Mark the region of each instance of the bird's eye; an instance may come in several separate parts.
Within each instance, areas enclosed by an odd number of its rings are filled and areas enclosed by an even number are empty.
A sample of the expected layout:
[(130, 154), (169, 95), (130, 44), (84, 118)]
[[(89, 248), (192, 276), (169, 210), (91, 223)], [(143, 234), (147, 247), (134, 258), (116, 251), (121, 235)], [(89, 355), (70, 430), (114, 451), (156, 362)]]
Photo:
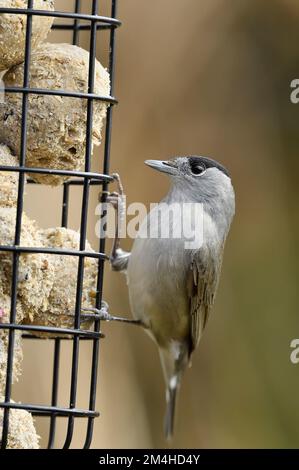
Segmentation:
[(202, 175), (205, 171), (206, 169), (204, 165), (195, 165), (191, 167), (192, 174), (193, 174), (197, 176)]

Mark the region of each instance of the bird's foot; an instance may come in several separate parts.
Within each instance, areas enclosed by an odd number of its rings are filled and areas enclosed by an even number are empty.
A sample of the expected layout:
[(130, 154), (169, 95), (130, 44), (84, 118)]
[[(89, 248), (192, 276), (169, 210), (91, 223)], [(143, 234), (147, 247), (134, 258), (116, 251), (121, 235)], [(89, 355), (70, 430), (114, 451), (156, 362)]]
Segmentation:
[(115, 211), (118, 213), (120, 202), (120, 197), (119, 193), (115, 192), (107, 192), (106, 201), (107, 203), (111, 204)]
[(123, 250), (119, 247), (114, 250), (112, 250), (112, 252), (110, 256), (110, 261), (113, 271), (122, 272), (126, 272), (128, 265), (129, 260), (131, 253)]
[(112, 205), (115, 211), (116, 223), (114, 240), (110, 256), (110, 262), (113, 270), (120, 272), (125, 272), (127, 268), (130, 255), (130, 253), (126, 252), (120, 248), (120, 240), (122, 236), (124, 223), (125, 219), (126, 209), (126, 198), (124, 192), (123, 186), (119, 175), (115, 173), (112, 176), (114, 180), (117, 184), (117, 192), (108, 192), (106, 195), (106, 202)]
[(109, 322), (115, 321), (117, 322), (128, 323), (134, 325), (141, 326), (145, 327), (144, 326), (142, 322), (138, 320), (130, 319), (122, 317), (114, 316), (109, 313), (109, 306), (106, 301), (102, 301), (101, 308), (102, 309), (92, 308), (83, 308), (82, 311), (83, 312), (82, 317), (88, 318), (92, 318), (96, 317), (97, 320)]

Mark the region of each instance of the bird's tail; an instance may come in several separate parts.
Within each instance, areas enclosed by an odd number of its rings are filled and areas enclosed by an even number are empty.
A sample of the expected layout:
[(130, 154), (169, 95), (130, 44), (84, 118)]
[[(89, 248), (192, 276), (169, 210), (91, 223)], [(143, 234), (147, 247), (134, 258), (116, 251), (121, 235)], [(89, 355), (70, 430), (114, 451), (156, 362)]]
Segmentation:
[(178, 383), (173, 383), (175, 378), (173, 378), (170, 382), (166, 391), (166, 412), (164, 424), (164, 428), (165, 436), (167, 440), (172, 440), (174, 430), (175, 414), (176, 405), (178, 392)]
[(177, 343), (172, 348), (164, 349), (160, 348), (159, 350), (166, 386), (166, 400), (167, 406), (164, 424), (165, 436), (169, 441), (173, 435), (175, 416), (175, 411), (177, 403), (177, 398), (183, 373), (188, 363), (188, 349), (184, 343)]

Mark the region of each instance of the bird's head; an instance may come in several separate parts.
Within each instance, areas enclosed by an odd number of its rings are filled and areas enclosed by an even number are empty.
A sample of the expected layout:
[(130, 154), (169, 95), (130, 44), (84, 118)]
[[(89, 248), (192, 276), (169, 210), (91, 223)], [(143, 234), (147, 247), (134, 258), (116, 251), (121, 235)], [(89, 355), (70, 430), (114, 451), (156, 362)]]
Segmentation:
[(207, 157), (197, 156), (190, 156), (188, 157), (178, 157), (168, 160), (163, 161), (153, 160), (147, 160), (145, 163), (152, 168), (164, 173), (170, 176), (172, 180), (172, 188), (167, 197), (168, 202), (195, 202), (202, 203), (206, 211), (212, 216), (213, 220), (217, 220), (221, 224), (229, 226), (235, 211), (235, 196), (230, 176), (226, 168), (216, 161)]
[(168, 160), (163, 161), (153, 160), (147, 160), (145, 163), (152, 168), (167, 174), (172, 178), (174, 186), (185, 194), (187, 198), (194, 199), (200, 199), (224, 195), (224, 193), (232, 191), (231, 178), (226, 168), (216, 161), (207, 157), (197, 156), (191, 156), (189, 157), (178, 157)]

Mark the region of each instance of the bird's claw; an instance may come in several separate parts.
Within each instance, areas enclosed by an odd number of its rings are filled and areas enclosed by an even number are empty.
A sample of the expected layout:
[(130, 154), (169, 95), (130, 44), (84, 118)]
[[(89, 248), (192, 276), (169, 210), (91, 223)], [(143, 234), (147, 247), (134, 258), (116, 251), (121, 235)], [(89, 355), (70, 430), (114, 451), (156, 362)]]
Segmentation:
[[(141, 326), (145, 326), (138, 320), (131, 319), (115, 316), (110, 315), (109, 310), (109, 306), (107, 302), (103, 301), (102, 301), (101, 305), (101, 309), (93, 308), (84, 308), (83, 307), (82, 312), (86, 312), (90, 314), (90, 316), (95, 316), (96, 314), (97, 320), (109, 322), (114, 321), (125, 323), (128, 323)], [(86, 317), (85, 313), (83, 315)]]
[(121, 203), (121, 196), (116, 192), (110, 192), (112, 193), (108, 193), (106, 198), (106, 202), (112, 205), (112, 206), (116, 212), (118, 211), (120, 203)]
[[(95, 316), (96, 315), (98, 320), (103, 321), (111, 321), (111, 316), (109, 313), (109, 306), (107, 302), (106, 301), (102, 301), (101, 304), (101, 308), (99, 309), (91, 307), (89, 308), (82, 308), (82, 312), (85, 312), (91, 314), (91, 316)], [(86, 314), (82, 314), (85, 316), (86, 316)]]
[(124, 190), (123, 185), (121, 181), (120, 175), (118, 173), (114, 173), (113, 172), (112, 177), (117, 184), (118, 186), (118, 192), (120, 196), (123, 196), (124, 194)]

